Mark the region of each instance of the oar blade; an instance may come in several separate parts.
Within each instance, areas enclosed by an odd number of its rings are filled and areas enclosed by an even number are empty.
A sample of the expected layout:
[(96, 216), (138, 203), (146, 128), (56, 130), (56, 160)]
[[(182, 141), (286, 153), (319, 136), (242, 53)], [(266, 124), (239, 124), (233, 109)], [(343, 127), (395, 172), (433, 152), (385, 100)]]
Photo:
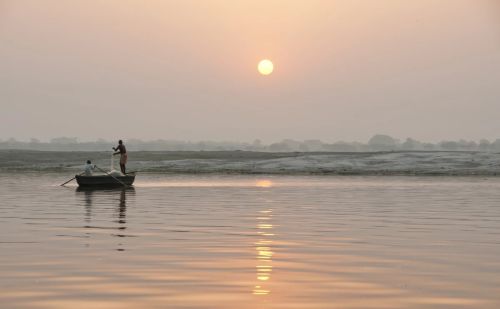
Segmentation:
[(60, 186), (64, 186), (68, 183), (74, 180), (75, 179), (77, 178), (75, 177), (74, 177), (69, 180), (60, 185)]

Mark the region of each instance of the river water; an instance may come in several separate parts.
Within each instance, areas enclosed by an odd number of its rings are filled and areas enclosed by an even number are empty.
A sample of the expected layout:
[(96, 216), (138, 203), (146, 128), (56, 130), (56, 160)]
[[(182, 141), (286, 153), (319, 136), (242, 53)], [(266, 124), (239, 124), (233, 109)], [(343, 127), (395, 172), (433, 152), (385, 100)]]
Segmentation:
[(5, 173), (0, 176), (0, 308), (500, 308), (500, 179), (473, 177), (412, 177), (256, 176), (138, 175), (134, 189), (124, 190), (79, 190), (74, 184), (67, 187), (57, 186), (69, 178), (67, 174)]

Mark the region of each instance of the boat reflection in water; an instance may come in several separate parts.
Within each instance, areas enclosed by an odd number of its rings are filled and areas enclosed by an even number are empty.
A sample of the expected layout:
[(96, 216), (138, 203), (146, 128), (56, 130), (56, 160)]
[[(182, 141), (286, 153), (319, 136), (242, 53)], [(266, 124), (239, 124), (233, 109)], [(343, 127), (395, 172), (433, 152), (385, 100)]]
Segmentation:
[[(118, 233), (111, 234), (111, 236), (120, 237), (124, 237), (128, 236), (122, 232), (127, 229), (126, 224), (127, 198), (135, 195), (135, 190), (133, 187), (123, 188), (117, 188), (99, 189), (87, 187), (79, 187), (75, 190), (77, 195), (82, 195), (85, 208), (85, 219), (86, 225), (83, 227), (90, 230), (98, 230), (107, 229), (121, 231)], [(102, 216), (106, 213), (105, 209), (109, 209), (111, 205), (114, 210), (113, 216), (117, 219), (110, 221), (113, 222), (118, 223), (118, 226), (99, 226), (92, 223), (93, 215), (94, 210), (100, 218), (97, 218), (96, 222), (102, 222)], [(122, 243), (118, 243), (119, 248), (116, 251), (124, 251)], [(88, 235), (92, 235), (91, 231)]]
[(272, 233), (273, 225), (271, 222), (272, 214), (272, 209), (268, 209), (259, 211), (257, 227), (259, 238), (255, 244), (257, 253), (257, 260), (256, 271), (257, 283), (253, 290), (253, 295), (266, 295), (270, 293), (269, 285), (269, 281), (271, 277), (272, 269), (272, 258), (273, 254), (272, 247), (273, 242), (272, 237), (275, 235)]

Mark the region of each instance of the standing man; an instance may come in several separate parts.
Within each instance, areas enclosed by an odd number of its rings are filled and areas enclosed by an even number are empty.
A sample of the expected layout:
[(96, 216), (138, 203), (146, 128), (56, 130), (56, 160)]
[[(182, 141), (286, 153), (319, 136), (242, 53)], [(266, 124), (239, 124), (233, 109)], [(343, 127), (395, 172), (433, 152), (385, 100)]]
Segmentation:
[(120, 154), (120, 165), (121, 171), (125, 176), (126, 172), (126, 167), (125, 167), (128, 158), (125, 146), (123, 144), (122, 140), (119, 140), (117, 148), (113, 147), (114, 152), (115, 151), (114, 155)]

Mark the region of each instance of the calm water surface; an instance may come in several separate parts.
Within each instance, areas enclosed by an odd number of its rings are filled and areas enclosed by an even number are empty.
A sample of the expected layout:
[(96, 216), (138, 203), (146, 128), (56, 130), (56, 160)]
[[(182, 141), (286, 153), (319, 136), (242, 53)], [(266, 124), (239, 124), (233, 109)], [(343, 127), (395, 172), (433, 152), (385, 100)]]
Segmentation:
[(80, 191), (75, 186), (59, 187), (68, 177), (61, 174), (42, 175), (25, 173), (0, 175), (0, 308), (500, 308), (500, 179), (393, 177), (183, 176), (139, 175), (134, 190)]

